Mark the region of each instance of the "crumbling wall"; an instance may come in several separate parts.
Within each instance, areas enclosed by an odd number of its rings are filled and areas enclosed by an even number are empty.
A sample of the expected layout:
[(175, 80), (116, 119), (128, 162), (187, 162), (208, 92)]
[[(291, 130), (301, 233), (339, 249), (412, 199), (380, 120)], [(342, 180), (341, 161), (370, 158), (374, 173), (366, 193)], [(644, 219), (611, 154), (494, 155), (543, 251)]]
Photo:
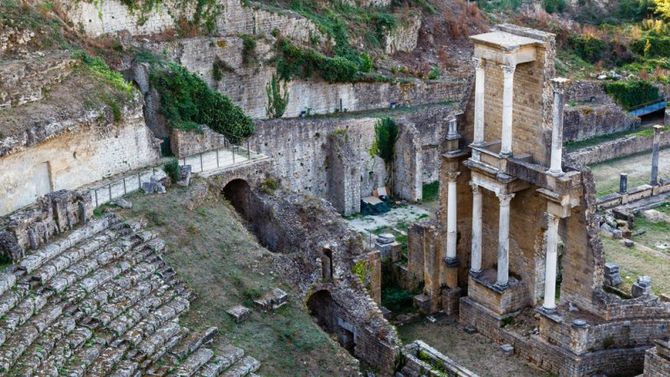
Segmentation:
[(405, 121), (403, 122), (398, 122), (399, 134), (395, 147), (395, 156), (393, 162), (393, 193), (400, 198), (414, 202), (422, 199), (423, 176), (422, 155), (422, 150), (419, 138), (419, 133), (414, 124)]
[(640, 118), (631, 115), (615, 104), (593, 105), (582, 105), (571, 107), (567, 107), (564, 112), (564, 125), (563, 134), (565, 142), (583, 140), (602, 135), (634, 129), (640, 126)]
[[(640, 135), (632, 135), (609, 141), (593, 146), (574, 151), (569, 154), (571, 159), (581, 164), (589, 165), (613, 159), (651, 150), (653, 142), (653, 135), (646, 136)], [(660, 134), (660, 146), (665, 147), (670, 146), (670, 133), (665, 132)]]
[[(64, 189), (74, 189), (116, 174), (142, 167), (155, 163), (159, 157), (159, 151), (151, 131), (145, 126), (140, 104), (136, 102), (134, 107), (125, 107), (122, 120), (118, 125), (96, 112), (90, 112), (85, 119), (70, 119), (63, 122), (56, 122), (53, 128), (48, 125), (40, 125), (27, 130), (25, 134), (6, 138), (2, 144), (17, 146), (8, 150), (17, 152), (2, 156), (0, 152), (0, 162), (3, 167), (0, 172), (0, 214), (6, 214), (33, 202), (39, 197), (49, 192)], [(27, 148), (23, 145), (36, 139), (30, 136), (35, 132), (45, 140)]]
[(175, 128), (171, 129), (170, 143), (170, 147), (173, 154), (178, 158), (183, 158), (203, 152), (225, 147), (229, 145), (228, 141), (223, 135), (216, 132), (202, 124), (202, 132), (192, 131), (186, 131)]
[(395, 27), (389, 34), (385, 36), (384, 43), (385, 53), (391, 55), (399, 51), (408, 52), (413, 51), (416, 47), (420, 29), (422, 24), (420, 15), (411, 15), (407, 17), (400, 18), (401, 24)]
[[(363, 282), (353, 274), (355, 261), (366, 256), (361, 237), (349, 229), (333, 207), (324, 200), (292, 192), (282, 191), (271, 194), (253, 190), (254, 198), (251, 202), (252, 213), (248, 219), (262, 243), (270, 235), (279, 235), (271, 250), (284, 254), (279, 270), (286, 271), (284, 278), (301, 292), (307, 306), (316, 309), (319, 322), (325, 330), (337, 335), (342, 345), (356, 357), (378, 369), (382, 376), (392, 376), (400, 342), (394, 328), (384, 319), (380, 309), (368, 294)], [(332, 276), (324, 277), (322, 264), (323, 250), (329, 250), (332, 256)], [(323, 305), (310, 306), (310, 300), (315, 295), (321, 295), (316, 297)]]
[(360, 212), (361, 192), (361, 167), (359, 163), (361, 153), (366, 153), (352, 147), (348, 133), (336, 131), (328, 135), (328, 150), (329, 150), (327, 162), (328, 166), (327, 172), (328, 178), (328, 199), (341, 214), (348, 216)]
[(57, 235), (68, 231), (86, 222), (91, 218), (94, 207), (90, 193), (79, 193), (71, 191), (62, 190), (46, 194), (35, 203), (12, 214), (0, 220), (0, 256), (10, 258), (13, 262), (25, 257), (29, 250), (35, 250), (41, 246), (46, 244)]

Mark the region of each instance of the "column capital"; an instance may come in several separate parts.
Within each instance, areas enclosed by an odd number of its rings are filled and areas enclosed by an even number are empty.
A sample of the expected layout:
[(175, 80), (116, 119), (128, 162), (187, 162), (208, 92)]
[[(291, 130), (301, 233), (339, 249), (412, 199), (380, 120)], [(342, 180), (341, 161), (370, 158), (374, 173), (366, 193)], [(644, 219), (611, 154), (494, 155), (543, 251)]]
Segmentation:
[(479, 193), (480, 191), (480, 186), (477, 184), (471, 181), (470, 180), (469, 184), (473, 193)]
[(516, 67), (515, 65), (503, 64), (502, 63), (501, 67), (505, 75), (510, 75), (514, 74)]
[(472, 57), (472, 62), (475, 69), (480, 69), (484, 68), (484, 61), (482, 58), (478, 57)]
[(456, 171), (451, 171), (446, 173), (447, 177), (447, 180), (450, 182), (455, 182), (460, 174), (460, 172)]
[(546, 211), (547, 218), (549, 223), (554, 222), (554, 223), (558, 223), (560, 221), (561, 217), (549, 211), (547, 213)]
[(511, 201), (515, 195), (514, 193), (498, 193), (497, 196), (499, 199), (501, 207), (502, 206), (509, 206)]
[(568, 78), (558, 77), (556, 78), (551, 79), (551, 83), (554, 93), (565, 94), (565, 92), (568, 88), (571, 82)]

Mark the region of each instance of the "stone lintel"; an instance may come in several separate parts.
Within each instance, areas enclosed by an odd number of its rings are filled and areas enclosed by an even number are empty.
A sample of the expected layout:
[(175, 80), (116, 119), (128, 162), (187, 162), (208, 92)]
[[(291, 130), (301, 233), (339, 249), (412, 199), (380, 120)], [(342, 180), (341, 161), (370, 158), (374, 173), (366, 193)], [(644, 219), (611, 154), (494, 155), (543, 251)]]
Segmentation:
[(474, 44), (475, 51), (474, 56), (503, 65), (513, 67), (519, 64), (535, 61), (537, 57), (537, 47), (541, 47), (545, 44), (543, 41), (503, 31), (494, 31), (469, 37)]

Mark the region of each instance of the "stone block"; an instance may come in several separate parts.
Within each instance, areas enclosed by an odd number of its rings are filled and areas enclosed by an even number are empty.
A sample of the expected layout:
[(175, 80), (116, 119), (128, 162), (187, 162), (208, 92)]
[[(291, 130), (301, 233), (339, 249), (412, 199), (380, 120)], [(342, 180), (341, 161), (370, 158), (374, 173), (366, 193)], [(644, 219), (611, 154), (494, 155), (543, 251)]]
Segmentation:
[(180, 178), (176, 183), (181, 186), (186, 187), (190, 186), (190, 182), (192, 174), (192, 166), (190, 165), (184, 165), (179, 167), (179, 172)]
[(158, 178), (158, 177), (154, 175), (154, 176), (151, 177), (149, 182), (142, 182), (142, 189), (145, 193), (149, 194), (158, 193), (166, 193), (166, 191), (165, 187)]
[(429, 314), (432, 312), (431, 308), (432, 304), (431, 306), (432, 301), (430, 296), (424, 294), (420, 294), (413, 297), (414, 304), (422, 314)]
[(639, 276), (636, 282), (632, 285), (631, 290), (631, 295), (634, 297), (638, 297), (645, 296), (651, 294), (651, 278), (648, 276)]
[(514, 353), (514, 347), (510, 344), (504, 344), (500, 346), (500, 348), (504, 355), (509, 356), (513, 355)]
[(264, 310), (276, 310), (282, 306), (288, 303), (288, 294), (284, 291), (278, 288), (274, 288), (267, 292), (260, 298), (254, 301), (254, 303)]
[(233, 307), (226, 311), (230, 316), (232, 316), (236, 323), (240, 323), (245, 321), (245, 320), (249, 318), (251, 311), (250, 309), (246, 307), (241, 305), (238, 305)]
[(458, 311), (461, 294), (461, 288), (457, 287), (455, 288), (449, 288), (442, 290), (442, 309), (446, 315), (457, 315)]
[(607, 285), (612, 286), (617, 286), (621, 284), (622, 280), (620, 274), (620, 269), (618, 265), (613, 263), (606, 263), (604, 272), (605, 276), (605, 281)]

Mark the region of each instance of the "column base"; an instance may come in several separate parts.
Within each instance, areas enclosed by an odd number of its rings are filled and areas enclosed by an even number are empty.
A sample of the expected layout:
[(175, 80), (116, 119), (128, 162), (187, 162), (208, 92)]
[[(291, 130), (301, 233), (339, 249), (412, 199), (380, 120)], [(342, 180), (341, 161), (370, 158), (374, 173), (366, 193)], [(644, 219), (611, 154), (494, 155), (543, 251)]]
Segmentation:
[(509, 283), (499, 283), (497, 282), (492, 285), (492, 287), (493, 289), (498, 291), (501, 292), (509, 288)]
[(547, 170), (546, 173), (547, 174), (554, 177), (560, 177), (564, 175), (565, 174), (562, 170), (554, 171), (551, 170)]
[(469, 275), (476, 278), (477, 277), (478, 277), (482, 274), (482, 270), (476, 270), (478, 271), (470, 270), (469, 271)]
[(556, 308), (547, 308), (543, 306), (539, 308), (538, 311), (548, 316), (554, 316), (557, 312)]
[(460, 265), (460, 263), (457, 257), (449, 258), (451, 257), (445, 257), (444, 260), (448, 268), (449, 267), (459, 267)]

